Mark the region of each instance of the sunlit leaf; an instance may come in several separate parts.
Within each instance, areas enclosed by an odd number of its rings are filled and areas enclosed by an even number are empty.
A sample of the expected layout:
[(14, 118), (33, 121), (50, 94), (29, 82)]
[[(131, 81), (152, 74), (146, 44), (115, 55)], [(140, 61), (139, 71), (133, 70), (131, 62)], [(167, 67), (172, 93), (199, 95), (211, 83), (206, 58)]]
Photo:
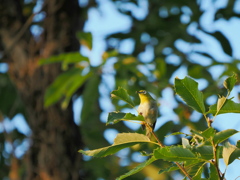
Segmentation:
[(182, 142), (183, 148), (186, 148), (190, 146), (189, 140), (186, 138), (182, 138)]
[(115, 179), (117, 180), (121, 180), (134, 174), (135, 174), (140, 171), (145, 167), (152, 163), (153, 162), (157, 160), (153, 155), (151, 158), (144, 162), (140, 164), (127, 173)]
[(86, 151), (82, 150), (79, 150), (79, 152), (89, 156), (99, 157), (103, 157), (114, 154), (115, 153), (124, 148), (130, 147), (137, 144), (142, 143), (150, 143), (157, 144), (154, 142), (150, 141), (150, 139), (146, 136), (142, 134), (134, 133), (121, 133), (117, 135), (117, 136), (114, 140), (114, 141), (113, 145), (106, 147), (98, 149)]
[(102, 56), (103, 61), (106, 61), (108, 58), (117, 56), (118, 55), (120, 54), (118, 52), (115, 48), (114, 50), (108, 51), (103, 53)]
[(226, 140), (235, 134), (239, 132), (238, 131), (234, 129), (226, 129), (228, 130), (224, 130), (217, 133), (216, 134), (213, 139), (215, 144), (217, 144), (222, 142)]
[(188, 135), (182, 132), (174, 132), (176, 133), (172, 133), (164, 137), (168, 137), (174, 135), (182, 135), (180, 134)]
[(226, 165), (229, 165), (230, 164), (235, 160), (240, 157), (240, 148), (237, 147), (233, 145), (228, 142), (224, 144), (222, 152), (222, 156)]
[(118, 89), (111, 92), (111, 97), (114, 98), (124, 101), (129, 104), (129, 105), (133, 107), (135, 106), (133, 101), (129, 95), (126, 90), (121, 87), (118, 87)]
[(231, 100), (232, 99), (227, 99), (223, 106), (221, 108), (218, 112), (218, 113), (217, 112), (217, 105), (215, 104), (211, 106), (210, 107), (208, 112), (206, 113), (211, 114), (217, 114), (215, 113), (219, 114), (230, 113), (240, 113), (240, 103), (236, 103)]
[(128, 113), (116, 112), (112, 112), (108, 114), (107, 125), (110, 124), (114, 124), (120, 121), (125, 120), (129, 120), (144, 121), (143, 115), (142, 117), (141, 115), (135, 116), (134, 114)]
[(235, 150), (237, 149), (236, 146), (232, 145), (228, 142), (226, 143), (225, 143), (223, 147), (223, 151), (222, 154), (225, 165), (228, 166), (230, 164), (229, 161), (230, 157)]
[(205, 108), (204, 104), (203, 97), (202, 93), (198, 90), (198, 83), (191, 78), (189, 77), (184, 77), (186, 78), (182, 79), (175, 78), (175, 85), (174, 83), (176, 93), (191, 107), (195, 110), (201, 113), (205, 114)]
[(219, 97), (217, 103), (217, 110), (216, 114), (218, 114), (218, 113), (221, 109), (226, 101), (227, 100), (226, 97), (222, 96), (223, 97)]

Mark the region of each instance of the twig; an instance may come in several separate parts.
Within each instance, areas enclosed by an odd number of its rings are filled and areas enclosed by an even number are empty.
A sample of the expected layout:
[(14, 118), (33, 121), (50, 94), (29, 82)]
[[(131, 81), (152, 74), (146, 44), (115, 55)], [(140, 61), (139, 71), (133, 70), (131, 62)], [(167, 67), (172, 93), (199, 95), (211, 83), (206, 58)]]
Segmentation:
[(7, 53), (11, 51), (12, 47), (13, 48), (17, 41), (19, 41), (19, 40), (23, 35), (31, 24), (33, 19), (36, 14), (37, 13), (35, 13), (31, 15), (27, 20), (18, 33), (14, 38), (10, 45), (6, 48), (5, 52)]
[[(191, 180), (192, 180), (192, 179), (185, 169), (180, 163), (176, 162), (174, 162), (183, 173), (183, 174)], [(147, 128), (149, 128), (151, 129), (151, 133), (157, 141), (161, 148), (162, 146), (162, 148), (166, 146), (159, 140), (159, 139), (153, 131), (152, 128), (150, 128), (150, 127), (146, 122)]]
[(24, 24), (23, 25), (17, 34), (10, 43), (8, 47), (6, 47), (5, 54), (3, 56), (5, 55), (12, 50), (12, 49), (16, 43), (18, 41), (19, 41), (24, 34), (32, 23), (33, 21), (33, 17), (34, 19), (35, 15), (39, 14), (46, 5), (45, 3), (42, 8), (38, 12), (31, 14)]
[(217, 171), (218, 175), (218, 176), (220, 179), (221, 180), (225, 179), (224, 178), (224, 176), (221, 176), (221, 173), (219, 168), (218, 165), (217, 150), (217, 144), (216, 146), (214, 142), (212, 139), (211, 143), (213, 147), (213, 154), (214, 158), (213, 156), (214, 160), (213, 165), (214, 165)]

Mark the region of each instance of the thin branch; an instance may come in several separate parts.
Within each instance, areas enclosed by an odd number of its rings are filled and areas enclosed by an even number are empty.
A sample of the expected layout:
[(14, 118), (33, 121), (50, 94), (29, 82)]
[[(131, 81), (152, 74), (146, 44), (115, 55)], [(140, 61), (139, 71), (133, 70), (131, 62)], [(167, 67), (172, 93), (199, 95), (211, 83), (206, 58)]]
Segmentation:
[[(9, 52), (11, 51), (14, 46), (20, 39), (28, 29), (29, 27), (32, 23), (34, 16), (40, 13), (43, 10), (39, 10), (39, 11), (30, 15), (30, 16), (23, 25), (17, 34), (13, 39), (11, 43), (10, 43), (8, 47), (6, 47), (5, 54), (5, 55)], [(42, 8), (45, 7), (46, 4), (44, 4)]]
[[(192, 179), (186, 170), (180, 163), (176, 162), (174, 162), (183, 173), (185, 176), (189, 178), (189, 180), (193, 180)], [(160, 139), (156, 136), (155, 132), (153, 132), (152, 128), (146, 123), (147, 128), (150, 128), (151, 129), (151, 133), (157, 141), (161, 148), (162, 146), (162, 148), (166, 146), (159, 140)]]
[(221, 180), (225, 179), (221, 176), (220, 168), (219, 170), (218, 164), (217, 151), (217, 144), (216, 146), (214, 142), (212, 139), (211, 143), (213, 147), (213, 152), (214, 160), (213, 164), (215, 167), (217, 171), (218, 175), (218, 176), (220, 179)]

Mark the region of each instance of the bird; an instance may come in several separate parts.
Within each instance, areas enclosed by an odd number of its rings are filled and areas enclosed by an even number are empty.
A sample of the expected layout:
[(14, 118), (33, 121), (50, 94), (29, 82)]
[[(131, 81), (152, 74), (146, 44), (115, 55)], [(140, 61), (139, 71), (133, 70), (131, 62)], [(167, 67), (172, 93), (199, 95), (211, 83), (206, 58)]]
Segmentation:
[(141, 90), (136, 92), (138, 93), (140, 100), (140, 104), (137, 110), (139, 114), (143, 116), (145, 121), (149, 126), (150, 127), (146, 127), (146, 125), (142, 125), (143, 129), (146, 129), (146, 134), (150, 139), (151, 137), (152, 131), (154, 130), (156, 122), (158, 115), (158, 108), (157, 103), (152, 97), (146, 90)]

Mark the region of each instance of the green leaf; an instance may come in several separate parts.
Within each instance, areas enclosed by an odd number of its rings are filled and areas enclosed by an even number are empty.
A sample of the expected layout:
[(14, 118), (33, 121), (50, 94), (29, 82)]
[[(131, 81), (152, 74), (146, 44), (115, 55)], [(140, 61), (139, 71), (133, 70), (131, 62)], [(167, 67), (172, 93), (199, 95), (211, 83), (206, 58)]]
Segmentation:
[(92, 48), (92, 40), (93, 42), (92, 38), (93, 40), (92, 35), (90, 32), (78, 32), (77, 35), (77, 37), (82, 45), (86, 46), (87, 48), (91, 50)]
[(207, 128), (206, 130), (202, 132), (203, 131), (191, 130), (189, 131), (194, 135), (192, 136), (197, 136), (195, 137), (202, 139), (200, 140), (204, 140), (205, 138), (205, 142), (211, 137), (213, 137), (215, 133), (215, 130), (212, 128)]
[(82, 61), (90, 62), (88, 61), (90, 60), (86, 57), (82, 55), (78, 52), (72, 52), (70, 53), (65, 53), (58, 55), (54, 56), (50, 56), (52, 57), (46, 59), (42, 59), (39, 61), (39, 65), (44, 65), (48, 64), (57, 63), (61, 62), (65, 64), (62, 66), (66, 66), (67, 64), (71, 64), (78, 63)]
[(231, 155), (229, 159), (229, 164), (231, 164), (234, 160), (238, 159), (239, 161), (240, 155), (240, 149), (238, 148), (236, 149), (235, 150)]
[(195, 170), (195, 173), (193, 177), (192, 176), (192, 180), (200, 180), (201, 178), (202, 173), (204, 168), (205, 163), (201, 163), (197, 164), (201, 166), (195, 166), (191, 168)]
[[(55, 80), (47, 89), (45, 93), (44, 100), (44, 106), (47, 107), (54, 104), (55, 103), (65, 96), (65, 98), (67, 98), (68, 99), (63, 102), (65, 103), (69, 102), (69, 101), (71, 97), (76, 91), (91, 75), (91, 73), (84, 75), (82, 75), (82, 70), (78, 68), (73, 68), (59, 75)], [(64, 106), (64, 104), (61, 106), (66, 107), (67, 105), (65, 104)]]
[(134, 103), (130, 96), (129, 95), (126, 90), (121, 87), (118, 87), (118, 89), (111, 92), (111, 97), (114, 98), (125, 101), (125, 102), (129, 104), (130, 106), (135, 107)]
[(211, 127), (209, 128), (208, 128), (204, 131), (202, 132), (202, 136), (207, 139), (209, 139), (209, 138), (214, 136), (215, 132), (215, 129)]
[(197, 160), (197, 158), (194, 153), (193, 153), (188, 149), (184, 148), (180, 146), (165, 146), (167, 147), (162, 147), (164, 148), (154, 150), (154, 155), (157, 159), (161, 159), (169, 161), (182, 161)]
[(179, 169), (177, 165), (176, 164), (172, 164), (172, 165), (164, 169), (161, 169), (158, 174), (161, 174), (162, 173), (174, 171)]
[(228, 130), (224, 130), (220, 132), (216, 133), (213, 139), (214, 143), (217, 144), (218, 144), (226, 140), (235, 134), (239, 132), (238, 131), (234, 129), (226, 129)]
[(116, 178), (116, 180), (121, 180), (134, 174), (135, 174), (140, 171), (145, 167), (152, 163), (153, 162), (157, 160), (153, 155), (151, 158), (144, 162), (140, 164), (127, 173), (123, 175), (119, 176), (121, 177)]
[(225, 143), (223, 147), (223, 151), (222, 154), (225, 165), (228, 166), (230, 164), (229, 161), (230, 157), (235, 150), (237, 149), (236, 146), (232, 145), (228, 142), (226, 143)]
[(176, 133), (172, 133), (164, 137), (166, 137), (174, 135), (179, 135), (183, 134), (187, 136), (189, 134), (186, 134), (182, 132), (174, 132)]
[(116, 112), (112, 112), (108, 114), (107, 125), (110, 124), (114, 124), (119, 122), (120, 121), (125, 120), (129, 120), (144, 121), (144, 119), (142, 115), (135, 116), (134, 114), (128, 113)]
[(210, 107), (208, 112), (206, 113), (210, 114), (214, 114), (214, 116), (217, 112), (217, 114), (232, 113), (240, 113), (240, 104), (238, 103), (233, 102), (231, 99), (227, 99), (226, 101), (219, 111), (217, 111), (217, 105), (215, 104), (211, 106)]
[(236, 147), (240, 149), (240, 140), (238, 140), (236, 146)]
[(190, 131), (192, 134), (192, 136), (195, 136), (199, 138), (204, 139), (205, 138), (203, 134), (202, 133), (204, 132), (200, 131), (199, 131), (191, 129)]
[(218, 173), (214, 165), (210, 163), (210, 175), (209, 180), (219, 180)]
[(202, 93), (198, 90), (198, 83), (191, 78), (189, 77), (185, 77), (185, 78), (181, 80), (182, 79), (175, 78), (175, 90), (178, 95), (187, 103), (187, 105), (191, 107), (195, 110), (201, 113), (205, 114), (205, 108), (204, 104), (203, 97)]
[[(16, 114), (20, 113), (26, 116), (25, 109), (25, 107), (20, 96), (20, 95), (15, 86), (12, 82), (10, 76), (9, 78), (9, 74), (3, 73), (0, 72), (0, 124), (2, 120), (3, 117), (4, 119), (7, 115), (10, 119), (13, 118)], [(0, 62), (0, 66), (1, 68), (1, 64)]]
[(79, 152), (89, 156), (99, 157), (103, 157), (114, 154), (115, 153), (122, 149), (141, 143), (151, 143), (156, 144), (155, 142), (151, 141), (150, 140), (148, 137), (142, 134), (134, 133), (121, 133), (119, 134), (118, 134), (114, 141), (113, 145), (106, 147), (98, 149), (85, 151), (83, 150), (79, 150)]
[(240, 157), (240, 149), (237, 147), (233, 145), (228, 142), (224, 144), (222, 152), (222, 156), (226, 165), (226, 166), (230, 164), (236, 159)]
[(213, 158), (213, 147), (209, 145), (204, 145), (202, 146), (198, 146), (193, 148), (192, 151), (193, 152), (198, 154), (199, 156), (199, 158), (206, 160), (214, 159)]
[(227, 89), (229, 93), (229, 95), (232, 90), (237, 81), (237, 78), (235, 72), (234, 74), (226, 79), (223, 84), (226, 89)]

